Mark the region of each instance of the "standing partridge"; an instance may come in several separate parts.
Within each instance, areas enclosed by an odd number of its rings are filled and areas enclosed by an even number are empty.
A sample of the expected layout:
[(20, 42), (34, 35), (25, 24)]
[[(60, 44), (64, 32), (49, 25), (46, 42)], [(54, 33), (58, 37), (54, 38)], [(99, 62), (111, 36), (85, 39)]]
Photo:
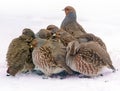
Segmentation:
[(73, 70), (83, 74), (84, 75), (92, 77), (95, 76), (99, 75), (102, 71), (103, 68), (106, 67), (107, 67), (115, 71), (115, 69), (112, 64), (112, 62), (108, 53), (96, 42), (90, 42), (80, 43), (80, 45), (78, 41), (73, 41), (69, 43), (67, 47), (66, 62), (69, 67)]
[(54, 75), (53, 74), (59, 73), (65, 70), (66, 71), (71, 74), (72, 74), (72, 71), (66, 64), (65, 58), (66, 50), (62, 43), (61, 44), (60, 40), (54, 39), (50, 39), (52, 38), (48, 39), (46, 42), (42, 42), (44, 44), (40, 45), (39, 46), (39, 42), (41, 42), (41, 41), (32, 42), (34, 46), (34, 49), (32, 55), (34, 64), (38, 67), (38, 69), (44, 73), (46, 78), (47, 77)]
[(72, 6), (68, 6), (64, 8), (65, 14), (66, 15), (63, 21), (62, 20), (61, 28), (66, 31), (72, 35), (76, 38), (77, 38), (81, 35), (86, 33), (86, 32), (81, 25), (77, 22), (76, 17), (77, 19), (76, 14), (76, 12), (74, 8)]
[(35, 67), (34, 66), (32, 59), (32, 55), (33, 47), (32, 49), (30, 44), (35, 37), (34, 32), (31, 30), (27, 28), (25, 28), (22, 33), (22, 35), (17, 38), (13, 39), (8, 48), (8, 50), (6, 55), (7, 67), (8, 65), (7, 73), (10, 75), (14, 76), (19, 72), (23, 72), (31, 70)]

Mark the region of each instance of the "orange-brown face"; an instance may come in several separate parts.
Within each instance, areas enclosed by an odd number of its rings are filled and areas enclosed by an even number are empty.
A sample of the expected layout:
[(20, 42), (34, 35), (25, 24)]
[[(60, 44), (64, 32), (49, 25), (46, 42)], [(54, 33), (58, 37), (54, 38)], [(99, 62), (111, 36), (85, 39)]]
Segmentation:
[(60, 30), (56, 32), (56, 38), (62, 38), (64, 33), (64, 31), (62, 30)]
[(38, 42), (37, 39), (34, 39), (31, 44), (31, 45), (33, 48), (37, 46)]
[(67, 7), (65, 10), (65, 13), (67, 16), (70, 11)]
[(66, 15), (67, 15), (71, 12), (75, 12), (75, 9), (73, 7), (69, 6), (67, 6), (67, 8), (66, 6), (64, 10)]

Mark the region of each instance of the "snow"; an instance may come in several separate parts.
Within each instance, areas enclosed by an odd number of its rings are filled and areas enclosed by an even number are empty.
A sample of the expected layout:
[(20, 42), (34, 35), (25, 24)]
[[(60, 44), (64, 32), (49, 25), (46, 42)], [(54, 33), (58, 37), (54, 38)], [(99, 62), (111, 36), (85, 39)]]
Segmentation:
[[(120, 36), (119, 38), (120, 32), (120, 5), (119, 0), (51, 0), (42, 0), (44, 1), (36, 0), (0, 0), (0, 42), (1, 40), (0, 47), (0, 87), (1, 91), (55, 91), (107, 91), (119, 91), (120, 87), (120, 46), (119, 48), (120, 42)], [(44, 79), (43, 80), (41, 76), (31, 73), (23, 74), (18, 74), (17, 76), (13, 77), (7, 77), (6, 74), (6, 68), (7, 70), (6, 61), (6, 54), (8, 46), (12, 39), (18, 37), (21, 33), (22, 30), (27, 27), (28, 28), (32, 29), (35, 33), (39, 31), (42, 28), (46, 28), (46, 26), (50, 24), (54, 24), (58, 26), (60, 26), (61, 23), (64, 17), (64, 13), (62, 10), (66, 5), (70, 5), (72, 6), (76, 9), (77, 13), (78, 22), (84, 27), (86, 31), (94, 34), (100, 37), (106, 43), (108, 51), (112, 60), (113, 64), (118, 71), (114, 73), (110, 72), (112, 71), (108, 69), (105, 70), (104, 75), (105, 76), (91, 78), (87, 78), (69, 77), (65, 79), (54, 78)]]

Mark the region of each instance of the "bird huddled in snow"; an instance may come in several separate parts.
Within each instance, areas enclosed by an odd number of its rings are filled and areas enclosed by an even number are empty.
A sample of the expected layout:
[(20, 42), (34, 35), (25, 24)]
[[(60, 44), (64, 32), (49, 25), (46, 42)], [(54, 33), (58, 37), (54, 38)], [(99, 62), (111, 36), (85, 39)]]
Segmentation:
[(46, 75), (43, 77), (48, 77), (53, 75), (54, 74), (61, 73), (59, 72), (65, 71), (69, 73), (70, 74), (72, 74), (72, 70), (66, 65), (65, 56), (66, 52), (65, 48), (61, 42), (60, 41), (60, 40), (50, 38), (50, 39), (44, 41), (43, 39), (41, 43), (41, 39), (37, 39), (33, 40), (32, 45), (34, 45), (34, 49), (32, 54), (33, 60), (33, 62), (39, 70), (43, 72)]
[(86, 33), (86, 32), (81, 25), (77, 22), (77, 18), (75, 9), (71, 6), (66, 6), (64, 9), (66, 17), (65, 15), (65, 17), (61, 24), (61, 28), (66, 31), (72, 35), (76, 38), (77, 38), (81, 35)]
[(69, 67), (73, 70), (82, 74), (86, 76), (90, 76), (91, 77), (96, 76), (100, 74), (101, 74), (103, 68), (106, 67), (107, 67), (113, 70), (114, 72), (115, 70), (115, 69), (113, 65), (112, 66), (112, 62), (110, 57), (108, 53), (96, 42), (90, 42), (80, 43), (77, 41), (73, 41), (69, 43), (67, 47), (66, 62)]
[(34, 32), (30, 29), (26, 28), (22, 31), (22, 35), (17, 38), (13, 39), (10, 44), (8, 48), (8, 50), (6, 55), (7, 67), (8, 65), (7, 73), (10, 75), (14, 76), (18, 73), (21, 72), (32, 71), (30, 70), (34, 69), (34, 65), (32, 59), (32, 54), (33, 48), (31, 46), (31, 44), (30, 44), (35, 37)]

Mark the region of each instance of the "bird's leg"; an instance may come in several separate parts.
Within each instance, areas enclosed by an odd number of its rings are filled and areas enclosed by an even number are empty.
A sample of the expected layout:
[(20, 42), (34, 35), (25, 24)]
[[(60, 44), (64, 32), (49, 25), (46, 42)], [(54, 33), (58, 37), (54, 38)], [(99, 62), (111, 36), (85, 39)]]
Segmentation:
[(48, 76), (44, 75), (43, 74), (42, 79), (48, 79)]
[(90, 76), (86, 76), (86, 75), (81, 74), (77, 77), (82, 78), (92, 78)]
[(11, 76), (8, 72), (6, 76)]
[(34, 70), (36, 69), (32, 70), (32, 73), (39, 75), (43, 75), (43, 73), (39, 70)]
[(105, 76), (102, 74), (100, 74), (100, 76)]
[(47, 79), (52, 76), (51, 74), (47, 73), (42, 76), (43, 79)]

